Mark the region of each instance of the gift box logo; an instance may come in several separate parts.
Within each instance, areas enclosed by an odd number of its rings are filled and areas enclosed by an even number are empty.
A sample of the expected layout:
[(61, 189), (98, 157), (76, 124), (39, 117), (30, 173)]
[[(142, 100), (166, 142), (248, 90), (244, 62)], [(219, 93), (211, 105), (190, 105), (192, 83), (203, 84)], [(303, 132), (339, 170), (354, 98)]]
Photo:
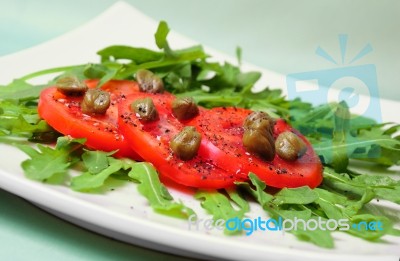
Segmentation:
[[(320, 70), (289, 74), (286, 79), (287, 81), (288, 99), (293, 99), (298, 97), (305, 101), (318, 105), (330, 102), (334, 102), (338, 103), (342, 101), (346, 102), (351, 112), (376, 120), (377, 122), (381, 122), (381, 114), (376, 69), (375, 65), (371, 64), (353, 66), (352, 64), (372, 51), (372, 46), (368, 44), (353, 58), (347, 64), (345, 60), (347, 43), (347, 35), (339, 35), (339, 44), (341, 52), (341, 63), (338, 62), (323, 49), (319, 46), (316, 50), (316, 54), (336, 65), (336, 68)], [(364, 98), (360, 99), (360, 94), (364, 94)]]

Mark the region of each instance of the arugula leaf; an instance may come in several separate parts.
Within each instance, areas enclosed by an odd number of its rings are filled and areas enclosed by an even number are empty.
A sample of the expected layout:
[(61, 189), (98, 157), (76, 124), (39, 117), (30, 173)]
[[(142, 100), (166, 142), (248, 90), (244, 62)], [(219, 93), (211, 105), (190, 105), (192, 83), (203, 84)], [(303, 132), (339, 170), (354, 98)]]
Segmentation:
[(102, 151), (85, 151), (85, 152), (82, 156), (83, 163), (90, 173), (95, 174), (96, 174), (102, 171), (107, 168), (110, 164), (109, 163), (109, 156), (110, 156), (116, 152), (111, 152), (107, 153)]
[[(314, 219), (318, 216), (313, 216), (311, 211), (308, 208), (304, 207), (300, 209), (289, 206), (292, 204), (302, 205), (302, 203), (307, 204), (318, 200), (318, 193), (312, 190), (307, 187), (303, 187), (298, 189), (290, 189), (282, 190), (274, 196), (269, 195), (264, 191), (266, 187), (265, 183), (259, 180), (252, 172), (249, 177), (252, 184), (255, 188), (251, 188), (249, 184), (244, 187), (250, 188), (250, 193), (260, 204), (269, 215), (277, 220), (280, 218), (294, 220), (296, 217), (304, 220)], [(304, 231), (301, 223), (297, 230), (288, 231), (295, 235), (298, 239), (309, 241), (321, 247), (332, 248), (334, 244), (330, 231), (314, 230), (315, 231), (308, 230)], [(299, 200), (295, 199), (296, 195), (302, 198)], [(238, 183), (239, 186), (243, 186), (245, 183)], [(301, 193), (307, 194), (305, 196)]]
[(395, 165), (400, 165), (400, 134), (397, 132), (400, 131), (400, 125), (394, 125), (387, 129), (385, 128), (390, 124), (382, 124), (381, 126), (377, 125), (364, 129), (360, 130), (359, 135), (360, 140), (371, 141), (370, 150), (359, 151), (355, 154), (355, 158), (371, 162), (375, 162), (384, 166), (389, 167)]
[(22, 102), (17, 100), (0, 100), (0, 136), (2, 132), (4, 135), (15, 136), (30, 137), (35, 134), (41, 133), (45, 133), (53, 131), (47, 124), (47, 123), (39, 118), (36, 107), (35, 109), (36, 103), (30, 106), (30, 101), (26, 101)]
[(168, 44), (167, 40), (167, 36), (170, 30), (166, 22), (164, 21), (160, 21), (157, 30), (155, 34), (155, 37), (156, 45), (161, 49), (165, 48)]
[(273, 199), (273, 196), (269, 194), (264, 191), (266, 188), (266, 184), (262, 181), (253, 173), (249, 173), (249, 179), (251, 183), (256, 188), (252, 188), (248, 182), (235, 182), (236, 185), (245, 189), (250, 195), (256, 199), (263, 208)]
[(395, 203), (400, 204), (400, 182), (398, 179), (397, 181), (389, 177), (385, 176), (368, 175), (364, 174), (365, 175), (359, 175), (352, 179), (352, 183), (360, 185), (367, 186), (371, 188), (375, 194), (376, 198), (381, 199), (385, 199), (391, 201)]
[(323, 183), (332, 189), (336, 191), (342, 192), (346, 191), (347, 194), (352, 193), (355, 195), (362, 196), (366, 190), (371, 190), (375, 194), (377, 198), (386, 199), (399, 204), (400, 200), (400, 194), (397, 192), (400, 191), (400, 181), (397, 181), (386, 176), (381, 176), (362, 174), (352, 178), (348, 175), (344, 173), (341, 174), (337, 173), (332, 169), (326, 167), (324, 171), (324, 178)]
[(98, 86), (99, 87), (101, 86), (108, 81), (114, 78), (116, 78), (119, 72), (122, 68), (123, 67), (121, 64), (113, 63), (109, 62), (111, 63), (105, 63), (101, 65), (94, 64), (90, 64), (85, 68), (84, 73), (85, 76), (92, 79), (100, 79)]
[[(329, 141), (318, 143), (313, 146), (317, 154), (321, 155), (324, 159), (324, 163), (328, 164), (332, 164), (334, 160), (331, 151), (342, 154), (336, 156), (340, 158), (336, 161), (344, 160), (343, 159), (348, 153), (350, 158), (354, 158), (360, 160), (366, 160), (372, 162), (376, 162), (390, 166), (399, 164), (400, 158), (400, 149), (398, 146), (400, 145), (400, 141), (395, 140), (391, 137), (386, 135), (380, 135), (368, 136), (368, 134), (364, 134), (355, 138), (353, 137), (348, 138), (346, 143), (341, 143), (333, 144)], [(388, 155), (381, 152), (383, 148)], [(346, 171), (342, 168), (337, 171)]]
[[(355, 215), (351, 217), (352, 224), (351, 229), (346, 232), (355, 236), (369, 240), (374, 240), (378, 239), (387, 234), (391, 232), (393, 224), (388, 218), (382, 216), (378, 216), (369, 214), (362, 214), (358, 215)], [(373, 229), (369, 227), (372, 223)]]
[(127, 159), (116, 159), (111, 156), (113, 152), (109, 153), (98, 151), (86, 151), (82, 156), (83, 162), (88, 171), (87, 171), (80, 175), (73, 178), (71, 184), (72, 189), (80, 191), (87, 191), (101, 187), (110, 176), (115, 174), (119, 175), (121, 170), (126, 171), (125, 174), (138, 183), (138, 189), (141, 194), (147, 198), (151, 207), (157, 212), (166, 215), (181, 218), (187, 218), (190, 216), (195, 214), (194, 211), (187, 207), (182, 203), (174, 202), (172, 197), (165, 186), (161, 184), (156, 171), (149, 163), (142, 162), (138, 163)]
[(302, 187), (296, 188), (284, 188), (277, 193), (274, 197), (273, 201), (272, 202), (277, 205), (288, 204), (308, 204), (314, 202), (318, 199), (318, 193), (306, 186)]
[(245, 213), (249, 211), (250, 209), (248, 201), (237, 191), (232, 189), (227, 189), (226, 192), (227, 192), (229, 197), (240, 209), (243, 213)]
[(65, 137), (60, 137), (58, 139), (56, 148), (52, 148), (38, 144), (38, 151), (28, 145), (15, 145), (28, 155), (30, 159), (23, 161), (21, 165), (25, 173), (28, 178), (40, 181), (44, 181), (58, 174), (65, 174), (70, 166), (79, 159), (72, 153), (83, 146), (85, 139), (72, 139)]
[(140, 64), (153, 61), (159, 60), (163, 57), (163, 53), (154, 51), (144, 48), (139, 48), (135, 47), (118, 45), (113, 45), (115, 46), (110, 46), (103, 49), (97, 52), (98, 55), (100, 55), (102, 63), (122, 59), (131, 60), (132, 63), (136, 64)]
[[(55, 73), (67, 73), (76, 74), (80, 72), (84, 66), (82, 65), (73, 65), (71, 66), (57, 67), (43, 70), (31, 73), (13, 81), (7, 85), (0, 85), (0, 100), (11, 99), (22, 101), (30, 100), (38, 98), (40, 91), (49, 85), (47, 84), (41, 84), (37, 85), (29, 84), (27, 81), (34, 78)], [(50, 81), (49, 84), (54, 82)]]
[(10, 117), (6, 118), (7, 116), (3, 117), (0, 114), (0, 118), (2, 118), (2, 120), (0, 124), (0, 130), (11, 135), (29, 137), (34, 133), (48, 132), (51, 130), (50, 128), (45, 121), (40, 120), (35, 124), (30, 124), (21, 114), (16, 117)]
[(27, 99), (34, 98), (38, 97), (40, 93), (46, 86), (44, 85), (34, 85), (30, 84), (23, 80), (19, 79), (15, 79), (14, 81), (9, 84), (5, 86), (0, 86), (0, 99), (17, 99), (15, 100), (23, 99)]
[[(346, 171), (349, 161), (349, 155), (352, 153), (348, 151), (347, 146), (347, 139), (351, 138), (350, 131), (350, 117), (351, 117), (350, 113), (349, 108), (345, 101), (339, 102), (339, 104), (335, 112), (334, 118), (335, 126), (333, 130), (333, 137), (332, 141), (334, 146), (332, 163), (331, 164), (336, 171)], [(345, 146), (340, 146), (343, 144)]]
[(116, 159), (110, 156), (116, 152), (90, 151), (85, 151), (81, 157), (84, 165), (87, 171), (82, 174), (78, 176), (73, 177), (70, 185), (73, 190), (82, 191), (86, 191), (102, 187), (109, 176), (116, 174), (121, 170), (126, 170), (132, 164), (129, 160), (128, 162), (124, 159)]
[(374, 189), (375, 194), (376, 192), (376, 196), (378, 199), (382, 199), (390, 201), (395, 203), (400, 204), (400, 185), (397, 185), (394, 189), (382, 188), (378, 188)]
[(27, 145), (18, 145), (19, 148), (32, 158), (29, 160), (25, 160), (21, 165), (24, 170), (27, 177), (35, 180), (44, 181), (54, 175), (66, 172), (70, 164), (68, 156), (58, 151), (45, 146), (38, 144), (39, 152)]
[(125, 65), (121, 71), (114, 77), (117, 79), (131, 79), (133, 74), (137, 71), (141, 69), (147, 69), (152, 71), (153, 73), (158, 74), (160, 73), (165, 74), (165, 71), (172, 72), (176, 72), (170, 69), (175, 68), (179, 68), (179, 65), (185, 64), (187, 62), (191, 62), (195, 61), (199, 59), (204, 59), (206, 56), (201, 46), (194, 46), (189, 48), (178, 50), (173, 51), (174, 56), (170, 55), (170, 56), (165, 55), (162, 59), (153, 61), (146, 62), (139, 64), (133, 64), (133, 63)]
[[(247, 192), (256, 199), (267, 213), (273, 218), (277, 219), (281, 218), (294, 220), (294, 218), (306, 220), (315, 219), (321, 219), (326, 221), (327, 218), (338, 220), (343, 219), (349, 220), (353, 226), (357, 226), (359, 222), (363, 222), (380, 221), (384, 229), (373, 231), (351, 229), (346, 232), (355, 236), (370, 240), (376, 240), (387, 234), (398, 234), (397, 230), (393, 228), (393, 224), (388, 218), (381, 216), (368, 213), (360, 213), (365, 205), (373, 199), (377, 190), (382, 189), (397, 189), (400, 181), (396, 181), (387, 177), (381, 177), (365, 175), (359, 175), (354, 178), (348, 175), (336, 173), (333, 169), (326, 168), (325, 172), (326, 178), (322, 187), (312, 190), (307, 187), (302, 187), (294, 189), (282, 189), (273, 196), (265, 193), (266, 185), (253, 174), (249, 174), (251, 185), (246, 182), (240, 182), (236, 184), (240, 187), (245, 188)], [(305, 240), (326, 248), (333, 248), (334, 242), (330, 230), (304, 230), (303, 226), (300, 222), (298, 229), (289, 231), (301, 240)], [(336, 191), (336, 187), (329, 191), (325, 183), (326, 179), (334, 183), (346, 184), (349, 188), (356, 188), (358, 199), (353, 199), (351, 195), (347, 195)], [(400, 197), (399, 193), (396, 198)]]
[[(97, 188), (103, 186), (105, 182), (108, 177), (122, 169), (123, 165), (122, 161), (115, 159), (111, 157), (107, 158), (106, 156), (108, 166), (99, 171), (94, 168), (94, 166), (91, 166), (88, 171), (71, 179), (71, 189), (79, 191), (86, 191)], [(96, 171), (96, 173), (90, 172), (90, 169)]]
[[(334, 246), (334, 239), (333, 239), (331, 231), (327, 230), (315, 229), (317, 230), (309, 230), (305, 231), (300, 229), (301, 230), (296, 230), (292, 232), (299, 240), (307, 241), (311, 242), (320, 247), (329, 248), (333, 248)], [(313, 218), (309, 218), (309, 220), (312, 219), (317, 220), (316, 216), (311, 217)]]
[[(195, 194), (195, 198), (201, 200), (201, 206), (209, 212), (213, 217), (214, 222), (221, 219), (226, 221), (230, 219), (234, 219), (237, 218), (241, 220), (244, 217), (245, 213), (249, 211), (249, 207), (247, 202), (243, 200), (240, 196), (232, 191), (227, 192), (237, 205), (238, 209), (234, 208), (231, 201), (228, 197), (223, 194), (216, 191), (204, 191), (200, 190)], [(225, 234), (235, 234), (242, 232), (237, 230), (232, 231), (225, 228), (224, 231)]]
[(332, 219), (338, 220), (342, 218), (343, 216), (343, 212), (342, 208), (337, 205), (343, 205), (346, 203), (347, 199), (346, 197), (343, 197), (337, 194), (334, 194), (326, 190), (320, 189), (315, 189), (318, 190), (319, 197), (316, 202), (324, 213), (324, 214), (327, 218)]
[(131, 170), (128, 174), (130, 178), (139, 183), (138, 189), (141, 194), (146, 197), (150, 205), (156, 212), (171, 216), (187, 219), (189, 217), (195, 214), (193, 210), (187, 207), (182, 203), (175, 202), (165, 186), (160, 183), (157, 172), (151, 164), (143, 162), (135, 163), (131, 166)]
[[(334, 241), (332, 236), (331, 231), (318, 229), (314, 230), (304, 230), (304, 227), (302, 223), (299, 223), (297, 230), (291, 230), (290, 233), (296, 236), (299, 240), (311, 242), (318, 246), (326, 248), (334, 248)], [(314, 220), (318, 220), (318, 216), (312, 215), (311, 211), (307, 209), (303, 210), (290, 210), (274, 209), (270, 208), (269, 212), (274, 218), (281, 217), (287, 219), (295, 220), (295, 218), (299, 218), (307, 221), (312, 219)]]
[(388, 129), (389, 123), (379, 124), (372, 120), (361, 116), (350, 116), (347, 107), (344, 102), (338, 104), (328, 104), (319, 106), (308, 111), (303, 108), (291, 110), (291, 123), (296, 128), (312, 142), (315, 151), (322, 159), (324, 164), (331, 165), (339, 172), (345, 171), (348, 164), (348, 159), (354, 159), (378, 163), (385, 166), (400, 165), (400, 135), (396, 134), (400, 127), (396, 125), (392, 126)]
[[(281, 218), (294, 220), (294, 218), (299, 218), (305, 220), (314, 219), (318, 216), (312, 216), (312, 212), (307, 208), (303, 207), (302, 209), (283, 209), (279, 206), (287, 206), (287, 204), (307, 204), (319, 200), (317, 192), (306, 187), (304, 187), (297, 189), (285, 189), (282, 193), (282, 189), (275, 197), (265, 192), (266, 186), (255, 174), (251, 173), (249, 175), (251, 183), (254, 187), (253, 189), (248, 182), (240, 182), (236, 183), (239, 187), (243, 187), (259, 202), (263, 209), (267, 211), (271, 217), (276, 219)], [(335, 245), (332, 237), (330, 231), (315, 230), (313, 231), (303, 231), (302, 225), (300, 224), (298, 229), (289, 232), (293, 234), (298, 238), (302, 240), (309, 241), (319, 246), (327, 248), (331, 248)], [(295, 197), (300, 197), (299, 201)], [(303, 195), (304, 191), (306, 195)]]
[(236, 56), (238, 63), (239, 66), (241, 66), (242, 62), (242, 49), (238, 46), (236, 49)]

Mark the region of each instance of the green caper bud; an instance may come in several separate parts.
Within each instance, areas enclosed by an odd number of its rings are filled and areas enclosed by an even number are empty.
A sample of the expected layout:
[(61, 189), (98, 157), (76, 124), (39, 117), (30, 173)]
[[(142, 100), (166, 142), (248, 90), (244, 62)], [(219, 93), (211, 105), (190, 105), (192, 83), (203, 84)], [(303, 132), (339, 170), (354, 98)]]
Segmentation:
[(59, 78), (56, 82), (56, 86), (59, 91), (66, 95), (73, 96), (73, 95), (78, 96), (83, 95), (88, 89), (88, 88), (85, 83), (81, 82), (77, 77), (73, 76), (66, 76)]
[(158, 116), (158, 113), (156, 108), (151, 98), (143, 98), (145, 99), (140, 99), (136, 100), (131, 104), (131, 108), (136, 114), (139, 119), (145, 121), (151, 121), (155, 120)]
[(246, 119), (244, 123), (244, 132), (242, 141), (245, 148), (248, 152), (256, 154), (264, 159), (269, 161), (274, 159), (275, 154), (275, 150), (273, 133), (273, 129), (274, 121), (267, 113), (261, 112), (252, 112)]
[(275, 145), (276, 151), (279, 156), (284, 159), (289, 161), (293, 161), (302, 156), (306, 152), (307, 148), (306, 144), (295, 134), (289, 131), (284, 131), (286, 132), (281, 133), (276, 140)]
[(105, 114), (110, 105), (110, 94), (107, 92), (97, 89), (89, 89), (85, 94), (83, 100), (81, 104), (81, 109), (83, 113), (90, 114)]
[(247, 128), (252, 128), (252, 125), (263, 120), (266, 120), (273, 124), (274, 124), (274, 120), (265, 112), (257, 111), (255, 111), (246, 117), (243, 127), (244, 126), (245, 130)]
[(174, 116), (179, 120), (188, 120), (192, 118), (197, 115), (198, 115), (199, 111), (199, 110), (193, 98), (189, 97), (184, 97), (182, 98), (178, 98), (173, 101), (172, 106), (172, 111)]
[(183, 160), (189, 160), (195, 157), (197, 153), (201, 143), (201, 134), (197, 131), (195, 127), (191, 126), (186, 126), (183, 130), (172, 139), (170, 143), (170, 146), (174, 154), (175, 154), (180, 158)]
[(250, 129), (244, 132), (242, 141), (245, 148), (247, 152), (253, 153), (258, 155), (264, 159), (269, 161), (273, 160), (275, 154), (274, 141), (272, 136), (267, 131), (259, 129)]
[(164, 85), (161, 79), (150, 71), (149, 70), (141, 69), (143, 70), (138, 70), (136, 73), (136, 79), (139, 85), (139, 87), (140, 91), (150, 93), (162, 93), (164, 90)]

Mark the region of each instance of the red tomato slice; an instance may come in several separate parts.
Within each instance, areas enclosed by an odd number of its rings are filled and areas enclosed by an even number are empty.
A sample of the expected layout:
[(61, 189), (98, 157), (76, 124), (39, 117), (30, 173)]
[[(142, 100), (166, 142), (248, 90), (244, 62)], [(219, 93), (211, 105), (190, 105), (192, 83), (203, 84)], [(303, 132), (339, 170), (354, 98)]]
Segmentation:
[[(138, 86), (135, 82), (129, 81), (109, 81), (102, 86), (102, 90), (109, 91), (111, 99), (111, 104), (105, 115), (87, 115), (81, 112), (80, 103), (84, 97), (77, 97), (67, 96), (58, 91), (56, 87), (51, 87), (41, 91), (38, 107), (39, 114), (48, 124), (61, 133), (76, 138), (87, 138), (86, 146), (93, 149), (107, 151), (119, 150), (115, 155), (121, 157), (129, 157), (135, 159), (140, 159), (137, 153), (132, 150), (122, 134), (118, 131), (118, 103), (122, 101), (126, 95), (139, 92)], [(97, 80), (89, 80), (85, 82), (89, 88), (94, 88), (98, 82)]]
[(208, 142), (205, 146), (209, 149), (200, 151), (201, 156), (213, 159), (213, 164), (227, 171), (243, 177), (247, 176), (249, 172), (253, 172), (268, 185), (276, 188), (308, 186), (312, 188), (317, 187), (322, 181), (322, 165), (318, 157), (307, 139), (283, 120), (278, 118), (274, 127), (274, 138), (284, 131), (290, 131), (295, 133), (304, 141), (307, 146), (307, 150), (305, 154), (297, 160), (292, 162), (284, 160), (276, 154), (272, 161), (265, 161), (257, 156), (251, 155), (246, 151), (242, 143), (243, 131), (243, 123), (245, 119), (252, 111), (244, 109), (234, 108), (214, 108), (193, 119), (193, 120), (187, 124), (195, 126), (198, 131), (202, 134), (204, 142)]
[[(170, 149), (169, 144), (172, 138), (183, 129), (185, 125), (178, 121), (171, 113), (171, 103), (174, 98), (172, 94), (153, 94), (141, 93), (128, 96), (126, 100), (122, 101), (119, 106), (119, 124), (120, 130), (127, 139), (133, 150), (137, 151), (143, 159), (152, 163), (161, 174), (179, 184), (191, 187), (202, 188), (209, 188), (218, 189), (233, 186), (235, 181), (241, 180), (231, 173), (229, 173), (213, 165), (211, 159), (197, 155), (191, 160), (184, 161), (175, 156)], [(131, 103), (136, 100), (151, 97), (160, 117), (154, 121), (148, 123), (140, 121), (136, 115), (130, 108)], [(205, 145), (202, 143), (201, 147)]]

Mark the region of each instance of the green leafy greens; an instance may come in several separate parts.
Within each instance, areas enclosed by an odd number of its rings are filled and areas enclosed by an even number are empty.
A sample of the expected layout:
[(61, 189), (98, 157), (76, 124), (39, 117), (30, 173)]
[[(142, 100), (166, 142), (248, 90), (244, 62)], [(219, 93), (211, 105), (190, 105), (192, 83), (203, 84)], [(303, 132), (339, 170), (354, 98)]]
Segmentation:
[(27, 177), (35, 180), (44, 181), (58, 174), (65, 174), (70, 166), (78, 160), (74, 153), (77, 149), (81, 148), (85, 140), (83, 139), (69, 139), (65, 137), (60, 137), (55, 148), (53, 148), (39, 144), (37, 150), (28, 145), (18, 145), (19, 148), (27, 154), (31, 158), (22, 162), (22, 167), (24, 170)]
[(161, 183), (158, 177), (158, 174), (154, 168), (148, 163), (140, 162), (142, 163), (136, 163), (133, 165), (131, 170), (128, 174), (130, 178), (139, 183), (138, 188), (139, 192), (147, 198), (151, 206), (156, 212), (182, 218), (187, 218), (195, 214), (193, 210), (187, 207), (182, 203), (174, 202), (172, 197), (165, 186)]
[(31, 158), (21, 163), (27, 177), (39, 181), (64, 181), (69, 169), (79, 162), (83, 162), (83, 169), (82, 173), (70, 179), (70, 185), (73, 190), (89, 192), (99, 188), (104, 187), (110, 176), (125, 176), (135, 183), (139, 183), (138, 188), (139, 192), (144, 196), (155, 211), (171, 216), (182, 218), (187, 218), (195, 213), (189, 208), (185, 206), (181, 203), (175, 202), (165, 186), (160, 182), (157, 171), (149, 163), (141, 162), (135, 162), (129, 159), (117, 159), (111, 156), (115, 152), (90, 151), (84, 150), (83, 145), (86, 139), (73, 139), (66, 137), (59, 137), (55, 148), (45, 146), (38, 144), (38, 151), (28, 145), (16, 145)]
[[(202, 200), (201, 204), (203, 208), (213, 215), (214, 222), (221, 219), (225, 221), (232, 218), (237, 218), (242, 219), (249, 210), (249, 205), (247, 201), (243, 199), (243, 197), (235, 191), (231, 190), (227, 190), (227, 196), (217, 191), (198, 191), (195, 196), (195, 198)], [(226, 229), (223, 231), (227, 234), (235, 234), (240, 231), (231, 231)], [(235, 205), (238, 209), (233, 206)]]
[[(381, 221), (384, 225), (381, 231), (360, 231), (352, 229), (347, 233), (369, 240), (376, 240), (387, 234), (400, 235), (400, 231), (392, 225), (399, 222), (399, 218), (385, 214), (383, 209), (372, 207), (368, 203), (374, 199), (383, 199), (400, 204), (400, 182), (387, 176), (362, 174), (350, 169), (352, 161), (360, 162), (365, 161), (386, 168), (400, 164), (400, 125), (389, 123), (379, 124), (370, 119), (361, 116), (353, 117), (345, 103), (323, 105), (316, 107), (299, 99), (289, 101), (283, 96), (281, 91), (267, 88), (255, 94), (251, 89), (261, 76), (260, 72), (243, 72), (240, 68), (242, 61), (242, 49), (236, 48), (238, 64), (210, 62), (201, 45), (174, 51), (166, 39), (170, 30), (166, 22), (161, 22), (154, 36), (158, 51), (145, 48), (116, 45), (107, 47), (97, 52), (100, 57), (100, 63), (78, 65), (54, 68), (32, 73), (0, 87), (0, 142), (15, 144), (31, 158), (21, 163), (27, 177), (39, 181), (53, 183), (67, 182), (73, 190), (89, 192), (106, 187), (109, 180), (113, 178), (129, 180), (136, 183), (138, 191), (148, 200), (149, 204), (156, 212), (176, 217), (186, 218), (194, 214), (192, 210), (173, 199), (167, 189), (159, 180), (157, 171), (148, 163), (114, 158), (111, 153), (85, 150), (84, 139), (63, 138), (40, 118), (37, 111), (37, 101), (40, 91), (55, 81), (57, 77), (46, 84), (34, 85), (27, 81), (33, 78), (54, 73), (75, 75), (81, 79), (100, 78), (99, 86), (111, 79), (135, 80), (135, 72), (141, 69), (148, 69), (163, 79), (166, 89), (179, 96), (192, 96), (199, 104), (208, 108), (218, 106), (234, 106), (265, 111), (274, 116), (286, 119), (311, 141), (315, 150), (325, 165), (323, 183), (315, 190), (305, 187), (273, 191), (253, 173), (249, 174), (250, 181), (237, 183), (238, 190), (216, 191), (198, 191), (195, 195), (201, 205), (214, 219), (245, 218), (249, 208), (248, 197), (253, 198), (272, 218), (335, 219), (345, 218), (355, 223), (362, 221)], [(308, 241), (322, 247), (333, 248), (334, 242), (331, 231), (305, 231), (301, 230), (291, 231), (298, 239)], [(57, 140), (55, 148), (39, 144), (36, 148), (17, 141), (21, 138), (37, 143), (50, 143)], [(72, 177), (68, 175), (71, 168), (77, 170), (80, 174)]]

